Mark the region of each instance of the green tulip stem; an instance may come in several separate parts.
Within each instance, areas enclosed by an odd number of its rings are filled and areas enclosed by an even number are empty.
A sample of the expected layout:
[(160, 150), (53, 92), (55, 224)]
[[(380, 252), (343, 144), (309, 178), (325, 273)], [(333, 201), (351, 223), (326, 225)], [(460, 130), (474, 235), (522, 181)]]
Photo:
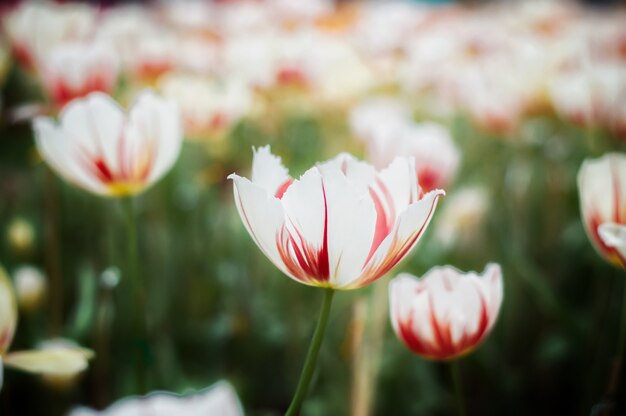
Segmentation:
[(318, 355), (324, 336), (330, 313), (332, 301), (335, 290), (331, 288), (325, 289), (324, 298), (318, 321), (308, 352), (303, 369), (301, 373), (296, 392), (288, 409), (284, 416), (294, 416), (298, 415), (302, 403), (306, 396), (316, 365)]
[(147, 385), (146, 364), (146, 360), (144, 356), (144, 343), (146, 340), (147, 332), (146, 309), (145, 294), (139, 271), (138, 254), (137, 222), (132, 197), (127, 197), (122, 200), (126, 216), (128, 259), (128, 271), (129, 279), (133, 287), (132, 289), (135, 303), (133, 309), (135, 329), (138, 340), (138, 358), (137, 385), (139, 394), (145, 394)]
[(459, 416), (464, 416), (466, 415), (464, 398), (463, 393), (461, 376), (460, 371), (460, 367), (459, 360), (454, 360), (449, 363), (449, 367), (452, 381), (455, 393), (457, 407)]
[(618, 345), (609, 381), (609, 385), (608, 392), (609, 396), (614, 395), (617, 391), (620, 380), (622, 363), (623, 362), (626, 344), (626, 281), (623, 282), (624, 288), (624, 292), (622, 302), (621, 318), (619, 322), (620, 326), (619, 332)]
[(623, 358), (625, 352), (626, 342), (626, 279), (623, 283), (624, 285), (624, 292), (622, 302), (622, 307), (620, 325), (619, 337), (617, 355), (621, 361)]

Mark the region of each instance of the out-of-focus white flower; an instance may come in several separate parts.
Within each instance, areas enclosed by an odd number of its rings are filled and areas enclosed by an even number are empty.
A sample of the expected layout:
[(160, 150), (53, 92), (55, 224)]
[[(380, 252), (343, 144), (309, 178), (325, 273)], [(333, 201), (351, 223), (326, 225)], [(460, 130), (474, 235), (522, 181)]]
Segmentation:
[(147, 33), (136, 39), (134, 45), (133, 57), (129, 64), (128, 70), (133, 77), (145, 83), (152, 84), (162, 75), (174, 68), (176, 64), (176, 53), (178, 44), (175, 35), (166, 32), (160, 31), (155, 33)]
[(38, 66), (43, 86), (47, 94), (52, 100), (56, 107), (60, 108), (73, 99), (85, 96), (92, 92), (98, 91), (111, 94), (116, 84), (119, 70), (119, 60), (113, 48), (106, 44), (100, 43), (64, 43), (53, 48), (40, 59)]
[(275, 26), (275, 22), (272, 18), (270, 10), (266, 3), (262, 2), (247, 0), (241, 1), (225, 2), (216, 7), (217, 15), (216, 21), (218, 30), (227, 38), (232, 36), (261, 34), (273, 31)]
[(416, 123), (411, 120), (409, 108), (399, 101), (384, 97), (367, 100), (353, 109), (350, 115), (350, 126), (354, 134), (365, 142), (368, 158), (379, 169), (386, 166), (399, 156), (414, 158), (416, 171), (420, 186), (426, 191), (439, 188), (443, 189), (447, 187), (456, 173), (460, 159), (460, 154), (452, 139), (449, 130), (442, 125), (432, 122)]
[(195, 74), (202, 75), (215, 73), (219, 70), (220, 48), (216, 42), (204, 36), (190, 35), (179, 37), (177, 42), (175, 63), (177, 69)]
[(485, 219), (489, 209), (489, 193), (483, 186), (470, 186), (454, 191), (446, 200), (446, 204), (443, 205), (441, 214), (436, 224), (435, 237), (443, 247), (449, 247), (453, 245), (459, 245), (468, 247), (477, 242), (483, 231)]
[(596, 63), (585, 66), (557, 73), (550, 79), (549, 90), (553, 106), (561, 116), (580, 126), (593, 126), (602, 125), (615, 128), (619, 131), (621, 122), (626, 106), (626, 64), (616, 63)]
[(160, 81), (159, 86), (164, 96), (177, 102), (181, 110), (186, 136), (192, 138), (204, 138), (221, 133), (229, 128), (252, 109), (253, 96), (248, 86), (235, 80), (227, 80), (221, 82), (204, 78), (179, 74), (170, 74)]
[(312, 21), (316, 18), (332, 12), (334, 8), (333, 2), (330, 0), (301, 0), (297, 2), (290, 0), (267, 0), (266, 2), (271, 11), (276, 14), (285, 22), (293, 24), (305, 24)]
[(123, 6), (110, 9), (103, 16), (101, 24), (98, 28), (96, 36), (99, 41), (112, 45), (116, 50), (121, 60), (123, 69), (137, 80), (148, 83), (154, 82), (158, 76), (174, 67), (177, 47), (176, 37), (165, 28), (158, 25), (151, 15), (147, 13), (145, 9), (138, 6)]
[(161, 178), (173, 165), (178, 158), (182, 141), (182, 128), (179, 109), (175, 102), (162, 98), (149, 91), (142, 93), (127, 112), (108, 96), (101, 93), (93, 93), (83, 99), (76, 100), (64, 107), (59, 116), (60, 124), (47, 117), (35, 118), (34, 125), (38, 150), (49, 165), (65, 179), (88, 191), (105, 196), (126, 196), (141, 192)]
[(143, 397), (132, 397), (120, 400), (103, 411), (97, 411), (84, 408), (78, 408), (72, 411), (68, 416), (172, 416), (176, 415), (195, 416), (243, 416), (243, 409), (233, 387), (228, 382), (222, 381), (202, 391), (186, 395), (178, 395), (166, 392), (155, 392)]
[(14, 283), (15, 289), (20, 310), (27, 313), (33, 312), (39, 309), (46, 295), (47, 287), (47, 281), (45, 276), (38, 268), (31, 266), (23, 266), (13, 271)]
[(390, 2), (373, 2), (365, 3), (360, 9), (354, 35), (356, 45), (363, 51), (369, 55), (377, 56), (396, 52), (404, 47), (406, 40), (428, 15), (428, 9), (420, 7), (413, 3), (406, 1), (392, 1)]
[(381, 96), (367, 99), (361, 102), (352, 109), (349, 116), (349, 125), (351, 130), (356, 137), (366, 142), (374, 139), (375, 136), (387, 135), (388, 137), (394, 134), (398, 128), (401, 128), (404, 123), (412, 117), (410, 108), (402, 101), (396, 98), (389, 96)]
[(45, 1), (44, 2), (24, 1), (6, 15), (3, 20), (4, 27), (16, 57), (20, 63), (29, 69), (33, 68), (40, 56), (59, 43), (70, 41), (85, 41), (91, 34), (95, 26), (96, 10), (87, 5), (76, 3), (59, 4)]
[(252, 86), (266, 88), (274, 84), (276, 71), (277, 59), (277, 45), (278, 39), (275, 35), (264, 33), (266, 34), (246, 35), (230, 36), (225, 39), (222, 52), (222, 70), (220, 74), (223, 77), (231, 77), (234, 79), (240, 80)]
[(341, 104), (355, 99), (371, 90), (376, 86), (378, 81), (376, 75), (364, 59), (359, 56), (354, 48), (348, 43), (340, 38), (327, 36), (320, 39), (318, 45), (314, 47), (311, 56), (312, 60), (309, 71), (314, 85), (312, 92), (325, 103)]
[(391, 323), (396, 334), (403, 343), (415, 353), (425, 358), (437, 360), (450, 360), (468, 353), (478, 346), (490, 332), (494, 325), (498, 316), (503, 297), (502, 271), (498, 264), (489, 264), (481, 276), (474, 272), (464, 273), (450, 266), (433, 268), (419, 280), (410, 274), (401, 274), (392, 280), (389, 286)]
[(426, 191), (439, 188), (443, 189), (447, 188), (456, 174), (460, 160), (460, 153), (453, 141), (448, 128), (440, 124), (432, 122), (425, 122), (421, 123), (408, 123), (399, 136), (390, 142), (372, 147), (370, 158), (376, 158), (376, 146), (382, 155), (386, 154), (388, 159), (399, 156), (415, 157), (416, 172), (420, 186)]
[(164, 19), (173, 26), (183, 30), (200, 31), (202, 32), (214, 30), (216, 15), (216, 10), (212, 3), (201, 0), (193, 0), (173, 1), (163, 0), (159, 2), (159, 10)]
[(457, 99), (459, 107), (464, 111), (468, 113), (477, 126), (488, 132), (501, 135), (505, 135), (514, 131), (518, 126), (525, 112), (527, 103), (521, 84), (512, 83), (505, 74), (498, 76), (495, 72), (486, 73), (477, 66), (459, 75), (457, 87)]

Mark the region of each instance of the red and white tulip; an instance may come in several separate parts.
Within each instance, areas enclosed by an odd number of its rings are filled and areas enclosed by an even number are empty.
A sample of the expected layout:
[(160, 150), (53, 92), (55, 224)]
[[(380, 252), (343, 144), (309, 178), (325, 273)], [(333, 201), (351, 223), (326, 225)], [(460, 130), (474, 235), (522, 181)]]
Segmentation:
[(384, 275), (406, 256), (419, 240), (432, 218), (438, 199), (445, 192), (438, 189), (425, 194), (417, 182), (413, 158), (397, 158), (384, 170), (378, 171), (372, 166), (347, 154), (341, 154), (331, 160), (312, 167), (298, 179), (291, 178), (279, 158), (271, 154), (269, 146), (255, 150), (251, 180), (233, 174), (228, 177), (233, 180), (236, 205), (244, 225), (263, 253), (283, 272), (298, 282), (313, 286), (340, 289), (355, 289), (368, 285)]
[(464, 273), (450, 266), (432, 268), (421, 280), (405, 272), (392, 280), (389, 288), (391, 321), (395, 332), (402, 342), (415, 353), (425, 358), (436, 360), (449, 360), (468, 353), (479, 345), (491, 331), (497, 319), (503, 297), (502, 271), (498, 264), (489, 264), (481, 276), (474, 272)]
[[(594, 246), (603, 257), (610, 262), (621, 267), (626, 267), (626, 258), (620, 251), (617, 244), (613, 244), (614, 240), (609, 232), (614, 227), (626, 225), (626, 155), (618, 153), (610, 153), (597, 159), (585, 160), (578, 174), (578, 183), (581, 211), (583, 222), (588, 235)], [(604, 239), (600, 232), (600, 227), (604, 224), (615, 224), (612, 228), (606, 229)]]
[(42, 58), (39, 64), (40, 74), (45, 91), (57, 108), (61, 108), (71, 100), (85, 96), (92, 92), (98, 91), (111, 94), (116, 84), (119, 70), (118, 58), (115, 52), (109, 45), (101, 43), (65, 43), (54, 48)]
[(3, 18), (3, 26), (11, 45), (15, 58), (27, 69), (33, 69), (42, 55), (58, 44), (70, 41), (84, 41), (92, 34), (96, 17), (96, 9), (87, 5), (76, 3), (59, 4), (47, 1), (41, 2), (23, 1)]
[(61, 110), (58, 124), (49, 117), (38, 117), (34, 122), (38, 150), (47, 163), (64, 179), (84, 189), (99, 195), (120, 197), (139, 193), (160, 179), (173, 166), (179, 155), (183, 136), (180, 115), (177, 104), (149, 92), (143, 92), (127, 112), (108, 96), (101, 93), (93, 93), (83, 99), (73, 101)]

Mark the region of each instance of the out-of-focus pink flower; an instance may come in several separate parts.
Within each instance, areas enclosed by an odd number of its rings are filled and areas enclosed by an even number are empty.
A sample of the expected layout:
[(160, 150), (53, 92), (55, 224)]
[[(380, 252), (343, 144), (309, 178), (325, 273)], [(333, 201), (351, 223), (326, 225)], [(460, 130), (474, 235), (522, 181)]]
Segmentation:
[(473, 272), (464, 273), (450, 266), (432, 268), (421, 280), (405, 273), (398, 276), (391, 281), (389, 289), (391, 322), (395, 332), (402, 342), (415, 353), (425, 358), (437, 360), (449, 360), (468, 353), (479, 345), (490, 332), (497, 319), (503, 297), (502, 271), (498, 264), (489, 264), (481, 276)]
[(610, 229), (605, 232), (605, 239), (600, 235), (599, 228), (604, 224), (626, 225), (626, 155), (618, 153), (611, 153), (597, 159), (585, 160), (578, 174), (578, 185), (582, 218), (587, 234), (597, 251), (608, 261), (620, 267), (626, 267), (626, 259), (619, 249), (619, 245), (613, 243), (615, 239), (611, 237)]
[(365, 102), (353, 109), (350, 118), (350, 126), (355, 135), (365, 142), (368, 158), (379, 169), (386, 166), (399, 156), (414, 157), (415, 161), (416, 174), (420, 185), (424, 191), (447, 187), (455, 176), (460, 160), (460, 153), (455, 145), (447, 128), (434, 122), (414, 123), (410, 117), (410, 112), (401, 102), (383, 98), (377, 98)]
[(59, 116), (60, 124), (47, 117), (38, 117), (34, 122), (38, 150), (47, 163), (66, 180), (88, 191), (105, 196), (125, 196), (141, 192), (161, 178), (174, 164), (180, 151), (182, 138), (182, 128), (178, 106), (172, 101), (163, 99), (151, 92), (143, 92), (127, 113), (112, 99), (103, 93), (93, 93), (83, 99), (74, 100), (63, 108)]
[(413, 158), (398, 158), (384, 170), (378, 172), (370, 165), (345, 154), (311, 168), (298, 179), (291, 178), (278, 157), (271, 154), (268, 146), (255, 151), (251, 180), (233, 174), (228, 177), (234, 181), (234, 191), (237, 208), (246, 228), (263, 253), (283, 272), (298, 282), (313, 286), (341, 289), (355, 289), (370, 284), (392, 269), (416, 244), (429, 223), (439, 198), (444, 192), (438, 189), (425, 194), (418, 185)]
[(87, 5), (76, 3), (59, 4), (50, 2), (42, 2), (24, 1), (4, 17), (3, 24), (16, 58), (24, 67), (30, 70), (34, 68), (41, 55), (60, 43), (71, 41), (85, 41), (91, 34), (95, 26), (96, 10)]
[(68, 416), (171, 416), (175, 415), (196, 416), (243, 416), (243, 410), (236, 393), (231, 385), (224, 380), (202, 391), (187, 395), (178, 395), (166, 392), (155, 392), (143, 397), (134, 397), (122, 399), (103, 411), (97, 411), (84, 408), (78, 408), (72, 411)]
[(98, 91), (111, 94), (116, 84), (119, 70), (119, 64), (117, 56), (112, 48), (102, 43), (66, 43), (56, 47), (42, 57), (38, 65), (44, 89), (57, 108), (60, 108), (73, 99), (83, 97), (92, 92)]

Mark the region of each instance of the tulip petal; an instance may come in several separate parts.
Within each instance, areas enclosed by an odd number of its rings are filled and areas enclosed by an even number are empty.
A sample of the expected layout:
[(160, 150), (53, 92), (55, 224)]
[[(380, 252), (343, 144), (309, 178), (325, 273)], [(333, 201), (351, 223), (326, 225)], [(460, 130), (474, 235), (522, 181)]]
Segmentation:
[(66, 180), (97, 194), (104, 195), (107, 191), (105, 186), (95, 178), (92, 171), (88, 169), (86, 163), (80, 163), (74, 155), (75, 150), (71, 146), (73, 145), (65, 138), (61, 127), (57, 126), (52, 119), (45, 117), (37, 117), (33, 123), (36, 143), (38, 150), (47, 163)]
[[(179, 107), (174, 101), (163, 99), (148, 90), (141, 93), (129, 113), (127, 146), (131, 149), (130, 153), (135, 155), (134, 160), (141, 160), (145, 158), (151, 167), (148, 182), (153, 183), (162, 177), (176, 163), (182, 144), (183, 132)], [(152, 148), (152, 154), (145, 153), (147, 148)]]
[(253, 183), (264, 189), (270, 194), (281, 198), (286, 190), (293, 180), (289, 175), (287, 169), (284, 167), (280, 158), (272, 154), (269, 145), (254, 150), (251, 179)]
[(360, 195), (367, 193), (369, 188), (374, 181), (377, 173), (373, 166), (365, 162), (359, 160), (347, 153), (341, 153), (330, 160), (319, 165), (320, 172), (321, 171), (332, 169), (340, 170), (344, 175), (354, 189), (355, 192)]
[(76, 375), (85, 370), (88, 366), (88, 359), (84, 353), (80, 350), (74, 349), (66, 349), (54, 348), (56, 349), (37, 350), (33, 350), (10, 353), (5, 356), (5, 365), (14, 368), (24, 371), (41, 375), (55, 377), (70, 377)]
[(591, 160), (585, 160), (578, 174), (578, 183), (582, 216), (587, 233), (597, 251), (611, 262), (622, 266), (626, 265), (626, 259), (620, 256), (614, 248), (607, 246), (598, 234), (598, 227), (605, 222), (626, 223), (626, 155), (615, 153), (610, 153), (600, 158)]
[(601, 240), (606, 246), (617, 250), (622, 259), (626, 259), (626, 225), (608, 222), (610, 223), (602, 223), (598, 228), (598, 234)]
[(281, 200), (285, 215), (285, 224), (281, 232), (279, 243), (280, 247), (279, 252), (283, 261), (292, 275), (297, 277), (300, 281), (315, 285), (327, 286), (329, 279), (328, 234), (328, 202), (321, 174), (317, 167), (313, 167), (303, 174), (299, 179), (294, 181), (284, 194)]
[(279, 254), (277, 244), (277, 239), (280, 231), (283, 227), (285, 222), (284, 213), (280, 200), (267, 193), (265, 190), (249, 181), (247, 178), (243, 178), (235, 174), (232, 174), (227, 178), (233, 180), (236, 206), (240, 216), (248, 232), (262, 252), (283, 272), (289, 275), (295, 279), (298, 279), (289, 273)]
[(80, 157), (91, 173), (97, 177), (108, 176), (120, 170), (119, 159), (118, 155), (123, 141), (124, 111), (114, 100), (105, 94), (96, 92), (91, 94), (84, 99), (74, 101), (68, 104), (61, 112), (59, 117), (65, 139), (72, 144), (72, 153), (74, 157)]
[(385, 238), (364, 266), (362, 274), (358, 282), (359, 287), (369, 284), (383, 275), (404, 258), (420, 239), (424, 231), (431, 220), (439, 197), (446, 194), (443, 190), (436, 190), (428, 193), (420, 200), (409, 206), (398, 218), (393, 229)]
[(5, 270), (0, 265), (0, 356), (6, 352), (10, 346), (16, 329), (18, 316), (17, 311), (17, 304), (13, 289)]
[(370, 250), (371, 242), (374, 237), (376, 217), (376, 212), (372, 200), (357, 191), (350, 178), (356, 176), (353, 171), (350, 177), (333, 166), (319, 166), (322, 173), (328, 211), (328, 249), (330, 276), (330, 284), (337, 289), (349, 288), (351, 283), (359, 277)]

